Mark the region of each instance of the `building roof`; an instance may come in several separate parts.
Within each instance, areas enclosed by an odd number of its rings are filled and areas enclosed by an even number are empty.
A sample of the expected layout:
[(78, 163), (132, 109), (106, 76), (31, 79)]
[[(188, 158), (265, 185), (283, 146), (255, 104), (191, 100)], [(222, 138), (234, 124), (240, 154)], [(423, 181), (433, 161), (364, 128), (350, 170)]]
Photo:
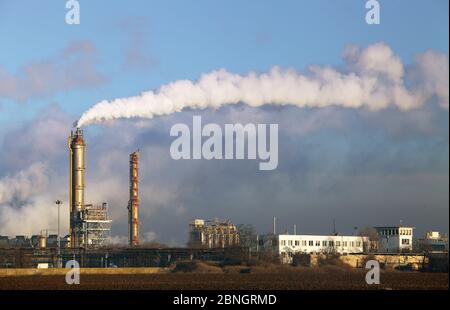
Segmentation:
[(409, 226), (399, 225), (395, 225), (397, 226), (376, 226), (373, 228), (378, 229), (385, 229), (402, 228), (415, 229), (415, 227)]

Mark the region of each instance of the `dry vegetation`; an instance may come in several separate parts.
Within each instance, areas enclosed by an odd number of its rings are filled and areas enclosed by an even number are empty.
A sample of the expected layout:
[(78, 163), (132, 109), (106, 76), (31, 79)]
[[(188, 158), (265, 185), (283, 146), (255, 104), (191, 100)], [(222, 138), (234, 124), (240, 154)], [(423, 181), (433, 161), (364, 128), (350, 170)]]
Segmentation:
[(385, 271), (381, 272), (381, 284), (377, 286), (369, 286), (365, 284), (365, 269), (353, 269), (339, 263), (333, 264), (331, 263), (312, 268), (270, 264), (268, 263), (263, 264), (223, 265), (216, 263), (192, 262), (183, 262), (174, 267), (171, 272), (160, 274), (126, 275), (81, 275), (81, 284), (76, 286), (68, 286), (63, 276), (27, 276), (0, 278), (0, 289), (290, 289), (294, 290), (325, 289), (448, 289), (448, 273), (432, 273)]

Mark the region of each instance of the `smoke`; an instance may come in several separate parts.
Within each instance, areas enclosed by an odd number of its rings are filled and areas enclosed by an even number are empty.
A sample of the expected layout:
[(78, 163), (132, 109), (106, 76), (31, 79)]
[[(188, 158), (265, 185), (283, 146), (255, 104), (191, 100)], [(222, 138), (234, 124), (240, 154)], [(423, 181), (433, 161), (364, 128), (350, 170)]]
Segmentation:
[[(36, 162), (12, 175), (6, 176), (0, 179), (0, 225), (1, 229), (0, 234), (14, 235), (18, 234), (33, 235), (44, 229), (48, 230), (52, 233), (56, 232), (57, 214), (57, 210), (54, 204), (54, 192), (49, 190), (49, 188), (55, 189), (54, 183), (51, 179), (55, 177), (50, 170), (47, 163), (41, 162)], [(64, 215), (68, 213), (68, 205), (65, 200), (60, 213)], [(63, 228), (68, 224), (68, 218), (62, 215), (61, 222)]]
[(25, 201), (29, 197), (38, 193), (48, 186), (47, 170), (47, 166), (45, 163), (37, 162), (25, 169), (16, 173), (12, 176), (6, 176), (0, 179), (0, 204), (9, 203), (14, 201), (21, 202)]
[(229, 104), (245, 103), (252, 107), (258, 107), (265, 104), (320, 108), (332, 106), (351, 108), (367, 108), (371, 110), (378, 110), (392, 106), (404, 111), (420, 107), (435, 96), (443, 108), (448, 109), (449, 101), (448, 56), (431, 51), (418, 55), (410, 67), (406, 68), (399, 57), (395, 55), (391, 48), (384, 43), (376, 43), (362, 50), (358, 47), (353, 45), (346, 47), (343, 54), (345, 64), (341, 70), (330, 66), (310, 66), (305, 74), (289, 69), (285, 69), (275, 66), (267, 73), (250, 73), (244, 76), (231, 73), (223, 69), (218, 70), (202, 75), (198, 81), (180, 80), (161, 86), (158, 90), (145, 92), (138, 96), (101, 101), (82, 114), (77, 124), (80, 127), (95, 123), (122, 118), (148, 118), (175, 113), (187, 108), (197, 109), (216, 108)]

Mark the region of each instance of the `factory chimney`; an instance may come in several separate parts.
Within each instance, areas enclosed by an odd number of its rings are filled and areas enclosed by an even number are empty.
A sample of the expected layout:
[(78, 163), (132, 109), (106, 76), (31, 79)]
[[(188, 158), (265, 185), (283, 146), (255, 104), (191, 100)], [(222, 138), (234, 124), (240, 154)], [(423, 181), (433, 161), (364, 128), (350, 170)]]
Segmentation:
[(139, 207), (138, 176), (139, 150), (130, 154), (130, 197), (128, 205), (129, 231), (129, 246), (135, 246), (139, 245), (139, 228), (138, 211)]
[(83, 242), (83, 235), (82, 222), (80, 217), (80, 213), (84, 208), (85, 204), (84, 200), (85, 178), (85, 159), (86, 145), (83, 138), (83, 133), (81, 129), (77, 128), (75, 132), (72, 131), (68, 142), (70, 153), (70, 246), (73, 248), (81, 246)]

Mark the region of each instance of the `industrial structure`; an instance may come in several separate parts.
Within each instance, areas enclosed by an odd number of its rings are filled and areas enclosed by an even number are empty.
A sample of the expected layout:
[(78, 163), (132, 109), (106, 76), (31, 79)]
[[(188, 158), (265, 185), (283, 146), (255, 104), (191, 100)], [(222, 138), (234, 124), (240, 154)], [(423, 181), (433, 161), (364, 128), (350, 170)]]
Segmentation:
[(448, 251), (449, 247), (448, 236), (444, 235), (439, 232), (435, 231), (428, 231), (423, 238), (421, 238), (417, 239), (414, 245), (415, 250), (417, 249), (421, 251), (432, 252), (444, 251)]
[(85, 163), (86, 151), (86, 145), (83, 138), (83, 133), (81, 129), (77, 128), (75, 132), (72, 131), (68, 143), (70, 154), (70, 233), (70, 247), (74, 248), (81, 247), (96, 247), (105, 245), (110, 233), (111, 221), (108, 217), (107, 208), (107, 204), (103, 203), (100, 205), (85, 204), (85, 177), (86, 167)]
[(128, 212), (129, 234), (129, 246), (135, 246), (139, 245), (139, 220), (138, 216), (139, 206), (139, 192), (138, 187), (139, 173), (138, 169), (139, 159), (139, 152), (137, 151), (130, 154), (130, 196), (128, 204)]
[(217, 219), (209, 223), (202, 219), (194, 219), (190, 224), (189, 245), (194, 247), (215, 248), (222, 248), (229, 247), (238, 246), (240, 242), (239, 234), (237, 226), (228, 221), (224, 221), (222, 222)]
[[(22, 235), (19, 235), (11, 238), (7, 236), (0, 236), (0, 248), (32, 248), (36, 249), (51, 248), (58, 248), (58, 234), (50, 234), (42, 233), (38, 235), (33, 235), (30, 237)], [(70, 240), (70, 236), (68, 235), (61, 239), (60, 241), (61, 248), (68, 248)]]
[[(58, 219), (58, 234), (49, 234), (49, 230), (43, 230), (39, 233), (30, 237), (21, 235), (10, 238), (6, 236), (0, 236), (0, 267), (6, 268), (15, 267), (20, 268), (42, 266), (63, 266), (65, 262), (75, 259), (84, 267), (130, 267), (169, 266), (175, 262), (198, 259), (224, 261), (234, 257), (235, 261), (251, 258), (266, 258), (265, 254), (284, 263), (294, 263), (300, 256), (345, 255), (366, 256), (381, 253), (385, 256), (413, 255), (413, 227), (397, 226), (375, 227), (377, 234), (360, 236), (346, 236), (340, 236), (334, 228), (331, 235), (297, 235), (297, 226), (293, 225), (293, 233), (277, 233), (275, 216), (271, 233), (264, 235), (258, 235), (251, 225), (235, 225), (229, 221), (195, 219), (189, 223), (189, 238), (188, 247), (183, 248), (157, 247), (139, 247), (139, 208), (140, 204), (139, 189), (139, 151), (132, 152), (129, 157), (129, 198), (127, 207), (128, 213), (128, 247), (107, 246), (111, 228), (111, 221), (108, 216), (108, 203), (97, 205), (85, 203), (86, 153), (86, 146), (81, 129), (77, 128), (69, 137), (68, 144), (70, 155), (70, 223), (69, 234), (61, 239), (59, 233), (59, 215)], [(415, 240), (414, 251), (428, 256), (431, 266), (433, 261), (440, 261), (442, 257), (448, 261), (448, 238), (437, 232), (430, 232), (422, 239)], [(62, 202), (57, 199), (58, 211)]]

